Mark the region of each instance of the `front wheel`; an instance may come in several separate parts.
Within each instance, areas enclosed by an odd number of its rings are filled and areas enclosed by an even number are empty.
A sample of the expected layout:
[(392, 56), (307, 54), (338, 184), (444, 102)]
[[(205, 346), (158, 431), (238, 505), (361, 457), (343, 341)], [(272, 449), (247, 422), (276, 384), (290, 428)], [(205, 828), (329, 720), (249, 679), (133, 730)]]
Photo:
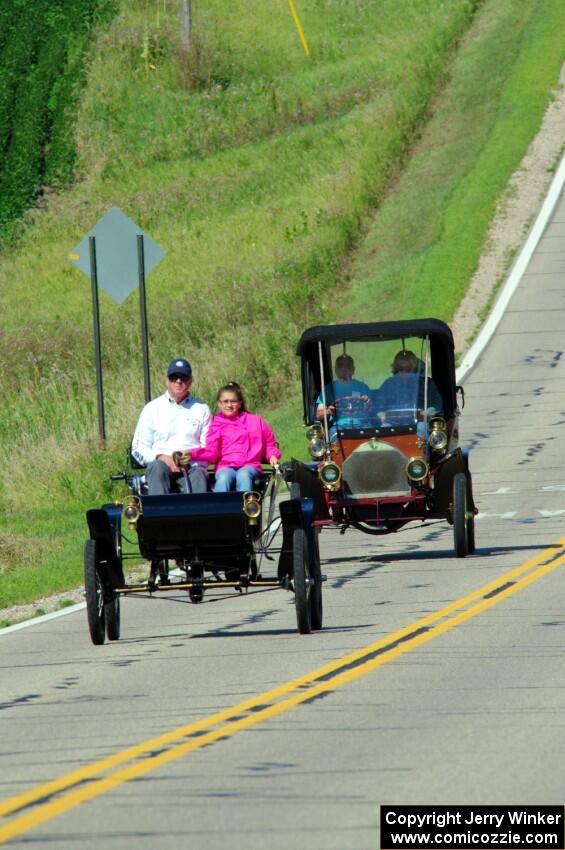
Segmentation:
[(466, 527), (467, 545), (467, 549), (469, 555), (475, 552), (476, 545), (475, 544), (475, 519), (472, 513), (468, 517)]
[(454, 476), (453, 483), (453, 491), (452, 512), (454, 536), (454, 546), (456, 557), (465, 557), (469, 551), (469, 541), (468, 526), (467, 503), (467, 483), (465, 473), (458, 473)]
[(92, 643), (100, 646), (105, 640), (105, 614), (104, 591), (98, 568), (99, 564), (98, 543), (94, 540), (90, 539), (85, 542), (84, 555), (84, 569), (86, 605), (88, 625)]
[(314, 549), (314, 562), (312, 566), (312, 578), (313, 582), (311, 586), (310, 597), (310, 618), (312, 630), (320, 630), (322, 627), (323, 620), (322, 587), (318, 536), (319, 532), (315, 530), (314, 533), (315, 544)]
[(306, 535), (303, 529), (296, 529), (293, 534), (293, 580), (298, 631), (302, 634), (307, 634), (311, 632), (311, 613), (310, 594), (311, 588), (308, 561), (308, 548)]

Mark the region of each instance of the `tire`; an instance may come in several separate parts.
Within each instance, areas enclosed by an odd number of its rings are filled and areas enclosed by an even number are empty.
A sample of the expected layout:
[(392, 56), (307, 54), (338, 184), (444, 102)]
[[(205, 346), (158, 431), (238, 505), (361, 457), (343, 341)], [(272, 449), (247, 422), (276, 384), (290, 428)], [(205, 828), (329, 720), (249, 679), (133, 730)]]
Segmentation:
[(311, 612), (310, 593), (311, 589), (308, 562), (308, 548), (306, 534), (302, 528), (295, 530), (293, 534), (293, 580), (295, 595), (295, 601), (298, 630), (300, 634), (307, 634), (311, 632)]
[(104, 606), (104, 612), (106, 628), (106, 634), (109, 641), (119, 640), (120, 636), (120, 598), (117, 594), (110, 602), (106, 602)]
[[(190, 588), (188, 592), (191, 603), (198, 604), (203, 601), (204, 589), (202, 588)], [(202, 580), (204, 575), (203, 567), (191, 565), (188, 578), (191, 580)]]
[(84, 569), (86, 605), (88, 625), (92, 644), (101, 645), (105, 642), (105, 615), (104, 592), (98, 569), (99, 558), (97, 542), (91, 539), (86, 541), (84, 551)]
[(316, 581), (311, 585), (310, 596), (310, 621), (312, 630), (318, 630), (322, 629), (323, 619), (322, 588), (322, 584), (320, 580), (321, 573), (318, 538), (319, 532), (314, 530), (315, 538), (315, 564), (312, 568), (312, 577)]
[[(475, 541), (475, 516), (474, 511), (469, 510), (468, 515), (466, 528), (467, 538), (467, 544), (468, 554), (474, 553), (476, 548)], [(468, 497), (470, 496), (471, 503), (473, 502), (472, 491), (472, 483), (471, 474), (468, 470), (467, 477), (467, 489)]]
[(471, 514), (467, 520), (466, 528), (467, 546), (467, 551), (469, 555), (475, 552), (475, 520), (474, 515)]
[(467, 486), (466, 475), (463, 473), (458, 473), (454, 476), (453, 483), (453, 492), (452, 511), (454, 538), (454, 546), (456, 557), (465, 557), (469, 550), (468, 541), (467, 496)]

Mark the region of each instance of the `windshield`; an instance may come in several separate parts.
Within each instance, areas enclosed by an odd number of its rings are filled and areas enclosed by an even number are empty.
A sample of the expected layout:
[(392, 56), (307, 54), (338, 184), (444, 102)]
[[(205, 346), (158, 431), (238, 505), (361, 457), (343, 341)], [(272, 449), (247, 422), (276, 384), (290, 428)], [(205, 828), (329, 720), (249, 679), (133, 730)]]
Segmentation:
[(380, 428), (415, 425), (433, 415), (443, 415), (443, 402), (433, 380), (429, 351), (429, 339), (420, 337), (390, 340), (341, 342), (328, 348), (332, 374), (323, 376), (323, 385), (316, 402), (318, 419), (323, 417), (324, 406), (328, 412), (329, 424), (341, 430), (371, 427)]

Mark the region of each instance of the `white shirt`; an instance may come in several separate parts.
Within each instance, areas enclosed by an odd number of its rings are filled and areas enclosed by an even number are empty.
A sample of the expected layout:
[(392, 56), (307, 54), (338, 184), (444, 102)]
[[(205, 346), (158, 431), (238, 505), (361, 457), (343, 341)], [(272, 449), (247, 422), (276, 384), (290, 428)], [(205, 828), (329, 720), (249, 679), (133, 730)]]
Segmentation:
[[(211, 420), (210, 407), (190, 394), (182, 402), (178, 403), (167, 392), (145, 405), (140, 415), (132, 442), (132, 454), (141, 464), (146, 465), (155, 460), (157, 454), (172, 455), (174, 451), (180, 451), (205, 446), (206, 436)], [(195, 462), (194, 465), (207, 466), (204, 462)]]

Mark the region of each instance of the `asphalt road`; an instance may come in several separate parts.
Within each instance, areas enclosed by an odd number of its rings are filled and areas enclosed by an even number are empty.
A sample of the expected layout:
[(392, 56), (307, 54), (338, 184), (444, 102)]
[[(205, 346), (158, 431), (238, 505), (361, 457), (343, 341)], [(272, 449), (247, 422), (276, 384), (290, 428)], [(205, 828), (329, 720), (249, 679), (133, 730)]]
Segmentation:
[(306, 637), (297, 633), (292, 598), (282, 590), (200, 606), (165, 600), (122, 600), (122, 640), (96, 648), (89, 641), (84, 610), (0, 637), (0, 816), (0, 839), (15, 847), (100, 848), (239, 850), (377, 850), (380, 804), (540, 804), (563, 803), (565, 706), (565, 356), (565, 200), (562, 196), (496, 333), (465, 382), (466, 404), (461, 421), (461, 444), (469, 446), (478, 506), (476, 555), (460, 560), (452, 556), (452, 531), (445, 523), (377, 539), (355, 532), (322, 534), (325, 628)]

